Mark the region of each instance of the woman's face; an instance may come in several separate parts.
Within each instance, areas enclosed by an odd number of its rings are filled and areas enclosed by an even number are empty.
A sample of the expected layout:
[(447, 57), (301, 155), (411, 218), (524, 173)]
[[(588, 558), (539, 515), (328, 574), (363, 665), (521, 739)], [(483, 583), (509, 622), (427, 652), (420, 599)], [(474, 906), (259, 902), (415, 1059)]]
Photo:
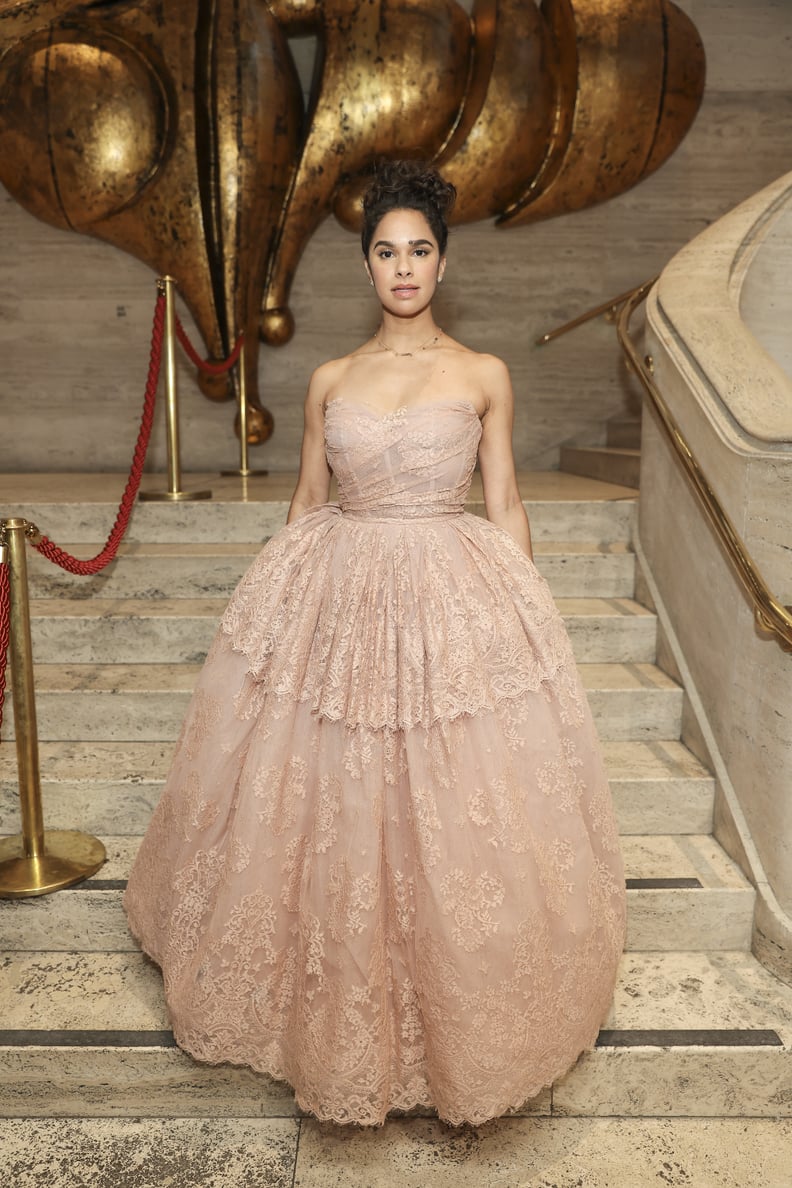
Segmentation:
[(381, 219), (374, 233), (366, 262), (366, 267), (383, 307), (397, 316), (411, 317), (425, 309), (430, 303), (445, 268), (445, 257), (441, 257), (437, 242), (425, 217), (421, 212), (408, 209), (391, 210)]

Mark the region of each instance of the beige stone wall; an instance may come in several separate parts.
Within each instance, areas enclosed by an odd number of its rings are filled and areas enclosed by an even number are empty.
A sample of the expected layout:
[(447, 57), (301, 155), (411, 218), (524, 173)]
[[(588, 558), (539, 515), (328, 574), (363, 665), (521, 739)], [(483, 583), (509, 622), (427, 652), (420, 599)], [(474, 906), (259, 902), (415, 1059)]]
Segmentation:
[[(708, 89), (699, 119), (677, 154), (652, 178), (609, 204), (532, 227), (501, 231), (486, 223), (457, 229), (452, 236), (448, 274), (436, 311), (440, 325), (472, 346), (502, 355), (511, 366), (517, 399), (515, 446), (520, 466), (555, 465), (562, 441), (598, 441), (603, 421), (632, 400), (611, 327), (601, 320), (549, 348), (535, 349), (533, 340), (548, 328), (650, 276), (702, 228), (792, 165), (792, 77), (787, 0), (685, 0), (681, 5), (699, 24), (709, 55)], [(46, 226), (0, 193), (0, 399), (2, 403), (0, 471), (127, 469), (142, 401), (154, 294), (153, 276), (143, 265), (105, 244)], [(302, 398), (311, 369), (325, 358), (352, 348), (373, 330), (378, 316), (362, 273), (356, 239), (328, 219), (311, 241), (296, 278), (293, 302), (299, 329), (288, 347), (261, 349), (261, 391), (276, 420), (276, 436), (253, 454), (253, 464), (276, 470), (294, 470), (298, 457)], [(185, 469), (215, 469), (236, 464), (231, 406), (210, 404), (198, 391), (188, 368), (182, 368), (183, 462)], [(148, 469), (163, 469), (164, 434), (159, 423)], [(307, 78), (311, 44), (297, 45), (301, 74)]]

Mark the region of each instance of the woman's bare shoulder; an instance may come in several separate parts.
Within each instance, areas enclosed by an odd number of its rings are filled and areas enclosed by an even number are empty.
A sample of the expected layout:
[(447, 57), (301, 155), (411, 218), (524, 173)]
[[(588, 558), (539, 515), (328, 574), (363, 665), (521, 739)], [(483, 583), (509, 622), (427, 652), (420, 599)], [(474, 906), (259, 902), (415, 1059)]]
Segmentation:
[(348, 369), (351, 355), (348, 355), (326, 361), (319, 365), (312, 374), (309, 382), (307, 398), (309, 402), (324, 405), (334, 389), (338, 387)]
[(464, 357), (465, 365), (474, 367), (484, 373), (488, 372), (501, 375), (508, 373), (507, 364), (499, 357), (490, 353), (476, 350), (452, 338), (445, 336), (445, 343), (446, 347)]
[(486, 408), (490, 409), (493, 405), (508, 402), (511, 395), (511, 381), (508, 366), (501, 358), (490, 353), (474, 350), (455, 340), (449, 340), (448, 347), (457, 355), (457, 366), (465, 376), (469, 384), (478, 389), (484, 399)]

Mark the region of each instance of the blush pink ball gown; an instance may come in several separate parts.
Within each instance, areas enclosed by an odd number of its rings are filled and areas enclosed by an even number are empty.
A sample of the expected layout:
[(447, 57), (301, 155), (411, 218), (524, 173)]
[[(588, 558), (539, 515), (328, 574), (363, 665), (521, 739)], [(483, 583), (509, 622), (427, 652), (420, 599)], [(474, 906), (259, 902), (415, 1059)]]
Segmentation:
[(505, 531), (463, 511), (482, 427), (467, 401), (435, 401), (385, 415), (346, 399), (332, 401), (326, 415), (327, 456), (339, 483), (339, 504), (316, 507), (279, 532), (260, 553), (233, 595), (196, 687), (164, 792), (137, 857), (124, 900), (131, 930), (161, 968), (176, 1041), (200, 1061), (244, 1064), (290, 1083), (300, 1106), (324, 1119), (375, 1125), (391, 1110), (430, 1105), (449, 1123), (479, 1123), (518, 1107), (563, 1073), (592, 1045), (609, 1006), (624, 937), (625, 889), (616, 825), (595, 731), (564, 627), (544, 579)]

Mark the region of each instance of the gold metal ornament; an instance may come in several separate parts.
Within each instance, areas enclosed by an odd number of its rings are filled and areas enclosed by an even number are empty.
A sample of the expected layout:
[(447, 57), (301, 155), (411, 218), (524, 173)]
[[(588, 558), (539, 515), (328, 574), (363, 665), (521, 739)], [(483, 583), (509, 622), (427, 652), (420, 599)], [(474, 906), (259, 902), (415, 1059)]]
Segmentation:
[[(703, 49), (693, 24), (670, 0), (546, 0), (538, 7), (529, 0), (475, 0), (472, 12), (473, 48), (465, 93), (448, 138), (431, 159), (459, 192), (451, 221), (457, 223), (498, 216), (498, 225), (506, 228), (586, 207), (623, 192), (661, 165), (685, 135), (701, 103), (705, 73)], [(399, 143), (376, 152), (369, 128), (353, 126), (363, 148), (368, 134), (368, 164), (361, 170), (347, 139), (332, 141), (346, 107), (356, 109), (347, 96), (346, 74), (335, 59), (325, 59), (320, 84), (312, 99), (313, 117), (295, 186), (284, 213), (280, 259), (273, 259), (265, 305), (262, 334), (274, 343), (287, 341), (294, 329), (287, 305), (288, 287), (304, 244), (327, 208), (327, 196), (337, 178), (333, 207), (337, 220), (350, 230), (359, 230), (370, 163), (377, 158), (404, 154)], [(273, 0), (273, 11), (301, 31), (315, 27), (320, 10), (332, 10), (334, 6)], [(359, 68), (358, 45), (369, 43), (359, 35), (355, 5), (349, 0), (347, 32), (360, 86), (367, 80)], [(426, 139), (414, 156), (429, 157), (432, 145)], [(382, 110), (393, 91), (389, 90), (371, 110)], [(369, 52), (368, 65), (378, 56)]]
[(453, 131), (466, 92), (471, 58), (472, 32), (469, 18), (455, 0), (328, 0), (321, 4), (271, 0), (271, 9), (289, 33), (315, 29), (319, 39), (318, 70), (306, 138), (283, 213), (269, 269), (261, 332), (266, 341), (277, 344), (289, 340), (295, 326), (287, 302), (295, 269), (309, 237), (336, 201), (336, 212), (343, 217), (345, 186), (368, 173), (375, 159), (417, 156), (429, 159), (437, 155)]
[[(275, 346), (294, 333), (288, 293), (305, 245), (320, 221), (332, 211), (345, 227), (359, 227), (361, 194), (377, 160), (406, 156), (432, 160), (459, 190), (454, 222), (494, 217), (505, 229), (585, 207), (621, 193), (660, 166), (686, 135), (701, 102), (705, 72), (702, 44), (692, 22), (669, 0), (474, 0), (470, 18), (456, 0), (153, 0), (35, 0), (19, 3), (0, 0), (0, 183), (39, 218), (105, 239), (142, 259), (159, 273), (175, 275), (212, 358), (227, 356), (239, 331), (245, 331), (246, 440), (261, 443), (272, 433), (272, 419), (258, 400), (258, 333)], [(318, 51), (307, 120), (287, 38), (315, 33)], [(233, 395), (226, 377), (198, 379), (207, 396), (221, 400)]]
[[(0, 180), (22, 205), (44, 220), (106, 239), (160, 272), (174, 275), (212, 358), (226, 357), (240, 328), (248, 332), (247, 383), (250, 437), (264, 441), (272, 432), (272, 418), (258, 401), (258, 324), (266, 257), (297, 155), (303, 111), (300, 88), (283, 33), (261, 0), (150, 0), (97, 7), (89, 1), (80, 3), (0, 4)], [(206, 394), (221, 400), (234, 395), (226, 379), (200, 382)]]
[(453, 135), (436, 162), (443, 175), (457, 187), (457, 197), (452, 218), (457, 224), (496, 216), (522, 196), (527, 180), (535, 176), (544, 156), (548, 135), (554, 124), (559, 82), (558, 57), (548, 24), (539, 9), (524, 0), (475, 0), (472, 12), (475, 40), (473, 69), (461, 116)]
[(559, 61), (558, 91), (553, 126), (546, 139), (545, 157), (534, 177), (528, 180), (524, 194), (500, 215), (500, 226), (515, 226), (590, 206), (627, 190), (659, 166), (684, 137), (698, 109), (703, 93), (705, 70), (703, 48), (694, 25), (670, 0), (544, 0), (541, 11), (550, 26)]

